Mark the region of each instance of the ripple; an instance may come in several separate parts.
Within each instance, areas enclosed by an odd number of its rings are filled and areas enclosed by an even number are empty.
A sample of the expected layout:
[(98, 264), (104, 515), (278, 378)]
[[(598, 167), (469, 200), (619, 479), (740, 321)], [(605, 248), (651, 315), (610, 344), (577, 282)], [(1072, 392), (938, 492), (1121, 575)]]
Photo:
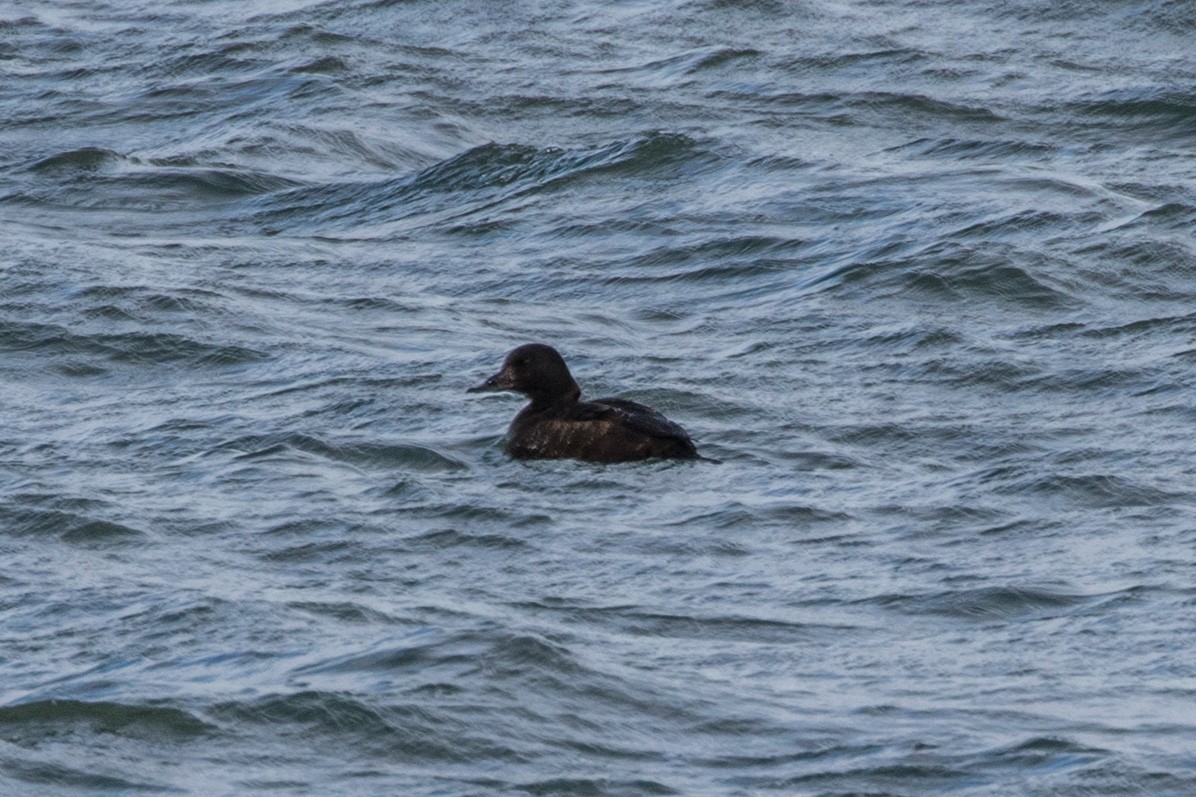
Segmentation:
[(353, 602), (296, 601), (289, 604), (291, 608), (321, 616), (330, 617), (340, 622), (359, 624), (367, 626), (386, 625), (399, 621), (390, 614), (372, 607)]
[(971, 590), (952, 590), (922, 595), (881, 596), (867, 601), (905, 613), (937, 615), (974, 620), (1010, 620), (1030, 616), (1056, 613), (1095, 600), (1092, 596), (1041, 589), (1021, 587), (991, 587)]
[(1030, 266), (1013, 265), (994, 251), (992, 244), (976, 245), (945, 241), (927, 247), (914, 258), (866, 261), (838, 267), (814, 278), (808, 284), (826, 290), (846, 290), (883, 295), (895, 292), (915, 296), (923, 296), (932, 301), (992, 301), (1035, 308), (1066, 308), (1075, 304), (1075, 299), (1063, 286), (1051, 277), (1046, 263), (1034, 263), (1042, 271), (1032, 271)]
[(293, 451), (316, 455), (334, 461), (355, 465), (433, 473), (468, 469), (466, 463), (429, 446), (414, 444), (389, 444), (360, 442), (348, 443), (330, 443), (311, 435), (292, 432), (282, 432), (274, 434), (241, 436), (221, 443), (209, 452), (225, 451), (234, 452), (239, 459), (270, 458), (287, 451)]
[(1045, 158), (1056, 151), (1057, 147), (1051, 144), (1020, 139), (928, 138), (919, 138), (914, 141), (901, 145), (892, 151), (897, 152), (909, 151), (925, 157), (935, 157), (953, 160), (988, 160), (999, 161), (1009, 159), (1019, 159), (1024, 156), (1036, 158)]
[(324, 660), (294, 669), (296, 675), (333, 673), (338, 674), (361, 672), (409, 673), (425, 679), (433, 676), (428, 668), (464, 665), (472, 661), (477, 652), (477, 645), (471, 643), (468, 637), (448, 637), (428, 631), (421, 631), (407, 638), (406, 644), (385, 647), (364, 653), (356, 653)]
[(1116, 474), (1093, 473), (1080, 475), (1051, 475), (1020, 482), (1016, 485), (996, 488), (1001, 492), (1036, 493), (1051, 497), (1060, 497), (1088, 506), (1114, 508), (1145, 506), (1157, 506), (1190, 501), (1190, 495), (1165, 491)]
[(1066, 292), (1049, 284), (1021, 267), (1004, 264), (972, 264), (961, 268), (946, 270), (921, 271), (911, 276), (910, 286), (936, 293), (942, 292), (959, 299), (978, 298), (994, 299), (1033, 306), (1065, 306), (1070, 302)]
[(765, 645), (807, 645), (824, 636), (851, 632), (855, 627), (790, 621), (750, 616), (721, 616), (657, 613), (638, 607), (590, 607), (553, 603), (537, 602), (519, 605), (523, 609), (560, 615), (635, 636), (737, 642)]
[[(104, 771), (89, 770), (82, 767), (44, 761), (41, 757), (24, 753), (19, 756), (0, 754), (0, 764), (12, 779), (23, 783), (60, 789), (80, 790), (88, 794), (115, 792), (120, 793), (158, 793), (169, 790), (164, 784), (145, 780), (134, 780)], [(105, 770), (109, 767), (97, 767), (97, 770)]]
[(534, 795), (553, 795), (585, 797), (616, 797), (620, 795), (631, 797), (638, 795), (669, 795), (682, 793), (659, 781), (642, 779), (624, 780), (605, 778), (576, 778), (558, 777), (517, 784), (515, 788), (522, 792)]
[(0, 350), (38, 352), (40, 356), (83, 355), (102, 357), (110, 362), (148, 365), (183, 362), (196, 367), (225, 367), (260, 361), (269, 357), (263, 352), (243, 346), (203, 341), (174, 332), (78, 333), (57, 325), (0, 320)]
[(473, 534), (453, 529), (446, 529), (427, 532), (405, 538), (403, 542), (413, 550), (445, 550), (460, 547), (488, 550), (509, 550), (529, 547), (525, 541), (507, 534), (492, 533), (486, 534)]
[[(879, 91), (809, 93), (785, 91), (751, 98), (754, 102), (806, 108), (823, 114), (848, 112), (851, 119), (863, 121), (871, 116), (890, 120), (910, 116), (921, 119), (936, 119), (955, 122), (975, 122), (992, 123), (1001, 121), (1001, 117), (990, 108), (945, 100), (923, 94)], [(729, 92), (716, 92), (714, 96), (725, 96), (729, 99), (737, 96)]]

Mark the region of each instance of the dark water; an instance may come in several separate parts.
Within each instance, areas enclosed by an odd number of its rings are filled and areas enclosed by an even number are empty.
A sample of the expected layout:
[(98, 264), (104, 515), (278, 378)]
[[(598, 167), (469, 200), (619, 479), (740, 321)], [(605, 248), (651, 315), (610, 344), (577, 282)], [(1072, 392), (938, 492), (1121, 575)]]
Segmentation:
[[(1191, 2), (744, 3), (110, 2), (4, 3), (0, 22), (0, 794), (417, 795), (1196, 795), (1196, 47), (1196, 12)], [(464, 395), (512, 346), (531, 339), (557, 344), (589, 395), (619, 394), (655, 405), (688, 428), (713, 463), (512, 463), (499, 445), (518, 400)]]

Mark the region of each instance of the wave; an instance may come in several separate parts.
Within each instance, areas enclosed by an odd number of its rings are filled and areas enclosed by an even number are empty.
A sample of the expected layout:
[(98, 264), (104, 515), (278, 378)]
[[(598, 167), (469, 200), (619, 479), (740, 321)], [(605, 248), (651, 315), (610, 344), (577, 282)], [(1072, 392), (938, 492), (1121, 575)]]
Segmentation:
[(1098, 92), (1067, 103), (1066, 107), (1081, 117), (1096, 117), (1102, 127), (1119, 122), (1140, 129), (1151, 129), (1161, 132), (1175, 133), (1187, 137), (1196, 123), (1196, 93), (1189, 89), (1180, 89), (1173, 86), (1142, 86)]
[(297, 432), (281, 432), (272, 434), (246, 435), (222, 442), (208, 452), (226, 451), (234, 453), (237, 459), (249, 460), (273, 457), (288, 450), (312, 454), (332, 460), (354, 465), (432, 472), (462, 470), (468, 467), (463, 461), (431, 446), (408, 443), (385, 444), (368, 442), (330, 443), (317, 437)]
[[(723, 529), (733, 529), (768, 521), (778, 522), (798, 528), (830, 522), (840, 522), (848, 518), (845, 514), (812, 506), (795, 505), (781, 506), (759, 506), (745, 505), (738, 502), (731, 502), (715, 508), (704, 508), (692, 513), (687, 512), (668, 524), (672, 526)], [(738, 548), (729, 541), (721, 538), (710, 543), (714, 548), (708, 552), (734, 553)], [(700, 545), (700, 541), (688, 540), (687, 545)]]
[(1123, 323), (1109, 324), (1094, 324), (1078, 331), (1079, 336), (1098, 339), (1128, 337), (1133, 338), (1158, 335), (1180, 339), (1191, 339), (1196, 336), (1196, 313), (1148, 318)]
[[(483, 627), (474, 630), (449, 633), (426, 629), (407, 634), (401, 640), (302, 663), (291, 672), (291, 679), (304, 686), (300, 691), (218, 703), (205, 711), (210, 720), (230, 732), (293, 738), (298, 733), (312, 745), (332, 744), (354, 750), (353, 757), (392, 761), (460, 763), (475, 766), (479, 761), (514, 762), (525, 760), (525, 750), (538, 748), (540, 741), (508, 733), (513, 723), (530, 727), (553, 722), (556, 711), (579, 699), (603, 714), (612, 714), (628, 703), (620, 681), (584, 666), (567, 647), (534, 635)], [(536, 701), (524, 703), (516, 719), (491, 709), (492, 699), (504, 702), (529, 690), (535, 691)], [(387, 685), (387, 697), (361, 695), (362, 683)], [(579, 743), (574, 737), (552, 743), (564, 747)], [(479, 699), (452, 699), (457, 694), (477, 695)]]
[(1078, 475), (1056, 474), (1020, 479), (1014, 483), (995, 487), (996, 491), (1003, 494), (1036, 494), (1043, 497), (1064, 499), (1086, 507), (1120, 508), (1137, 507), (1159, 507), (1177, 503), (1184, 504), (1191, 503), (1192, 493), (1173, 492), (1154, 487), (1117, 474), (1092, 473)]
[(535, 614), (551, 615), (582, 623), (620, 635), (748, 643), (764, 645), (809, 645), (821, 638), (854, 632), (856, 628), (848, 624), (837, 625), (742, 615), (711, 615), (700, 613), (675, 613), (657, 612), (640, 606), (590, 606), (551, 602), (529, 602), (517, 604), (519, 609)]
[(34, 178), (17, 185), (14, 192), (5, 196), (4, 201), (68, 208), (140, 210), (189, 209), (188, 203), (199, 200), (223, 203), (290, 189), (301, 184), (296, 180), (243, 166), (206, 163), (190, 157), (150, 159), (128, 156), (106, 148), (83, 147), (46, 156), (25, 165), (24, 172)]
[[(1116, 230), (1131, 231), (1135, 230), (1152, 231), (1162, 228), (1185, 232), (1196, 226), (1196, 204), (1178, 201), (1167, 201), (1153, 206), (1143, 211), (1132, 218), (1117, 225)], [(1137, 245), (1148, 245), (1152, 243), (1163, 246), (1181, 246), (1185, 244), (1172, 241), (1162, 242), (1143, 242)], [(1187, 250), (1189, 269), (1191, 262), (1191, 252)]]
[[(460, 547), (490, 550), (509, 550), (529, 547), (528, 543), (512, 535), (500, 533), (471, 533), (453, 529), (444, 529), (420, 533), (403, 539), (403, 543), (411, 550), (447, 550)], [(525, 522), (517, 525), (527, 525)]]
[[(805, 287), (823, 290), (866, 292), (883, 295), (902, 293), (915, 297), (920, 294), (932, 300), (987, 301), (1044, 309), (1063, 309), (1075, 306), (1077, 301), (1065, 284), (1054, 275), (1058, 265), (1041, 254), (1023, 252), (1014, 257), (1007, 251), (1011, 246), (994, 243), (986, 240), (973, 243), (942, 241), (918, 249), (912, 255), (893, 258), (873, 259), (837, 266), (807, 281)], [(1015, 229), (1026, 220), (1019, 213), (1016, 218), (997, 224), (1003, 229)]]
[(903, 126), (913, 122), (978, 123), (990, 124), (1005, 121), (995, 110), (981, 105), (950, 101), (924, 94), (880, 91), (807, 92), (783, 91), (778, 92), (754, 91), (747, 93), (737, 90), (719, 89), (710, 94), (716, 98), (746, 102), (762, 107), (774, 106), (786, 109), (795, 109), (806, 115), (824, 119), (835, 119), (842, 124), (891, 124), (899, 121)]
[(552, 795), (556, 797), (635, 797), (639, 795), (672, 795), (685, 793), (675, 789), (660, 781), (648, 779), (621, 779), (605, 777), (588, 778), (582, 777), (555, 777), (544, 779), (506, 784), (497, 783), (493, 785), (505, 785), (523, 793), (534, 795)]
[(354, 226), (446, 212), (455, 220), (515, 198), (551, 191), (573, 181), (609, 173), (645, 175), (697, 157), (700, 151), (694, 139), (675, 133), (652, 132), (593, 148), (566, 149), (492, 143), (478, 146), (402, 178), (373, 182), (318, 185), (283, 192), (264, 199), (253, 217), (269, 225), (325, 224), (351, 220)]
[[(0, 522), (6, 535), (21, 536), (54, 537), (64, 542), (85, 546), (94, 545), (106, 547), (143, 541), (146, 537), (145, 532), (127, 525), (104, 518), (90, 516), (60, 509), (27, 507), (9, 504), (0, 507)], [(30, 497), (23, 497), (21, 501), (28, 502)]]
[(865, 599), (866, 603), (874, 604), (903, 613), (937, 615), (978, 620), (1011, 619), (1032, 615), (1052, 614), (1096, 600), (1095, 596), (1037, 588), (1007, 586), (962, 590), (949, 590), (919, 595), (886, 595)]
[(73, 332), (58, 325), (0, 319), (0, 351), (19, 352), (36, 352), (39, 356), (80, 355), (102, 358), (110, 363), (149, 364), (177, 363), (198, 367), (217, 367), (232, 366), (264, 360), (270, 356), (264, 352), (243, 346), (202, 341), (179, 333), (142, 331), (119, 333), (91, 333)]
[(115, 151), (97, 147), (85, 147), (63, 152), (40, 159), (27, 167), (30, 172), (54, 174), (97, 171), (107, 166), (123, 163), (126, 158)]
[[(136, 780), (114, 773), (115, 767), (110, 763), (87, 768), (74, 757), (70, 757), (72, 764), (66, 764), (59, 760), (52, 760), (47, 755), (27, 750), (14, 754), (0, 754), (0, 787), (12, 788), (11, 794), (60, 793), (65, 789), (87, 795), (106, 793), (130, 794), (139, 793), (159, 793), (171, 791), (170, 787), (162, 783), (145, 780)], [(54, 792), (32, 792), (27, 788), (31, 786), (53, 788)]]
[(88, 701), (64, 699), (47, 699), (0, 706), (0, 726), (9, 740), (15, 737), (30, 740), (65, 733), (82, 726), (92, 733), (100, 733), (136, 739), (185, 741), (212, 734), (213, 726), (190, 712), (176, 707), (154, 703), (133, 704), (104, 701)]
[(348, 694), (316, 690), (308, 690), (290, 694), (269, 696), (250, 701), (223, 702), (210, 708), (208, 713), (218, 722), (235, 730), (255, 734), (274, 733), (286, 738), (299, 733), (313, 746), (332, 740), (339, 746), (354, 750), (350, 757), (355, 759), (372, 756), (425, 764), (431, 761), (465, 763), (487, 760), (517, 760), (518, 753), (486, 729), (468, 727), (454, 718), (453, 713), (415, 704), (395, 704), (384, 706), (362, 701)]
[(907, 153), (923, 157), (944, 158), (951, 160), (985, 160), (1000, 161), (1004, 160), (1045, 159), (1057, 152), (1058, 146), (1049, 143), (1019, 139), (962, 138), (951, 137), (940, 138), (921, 137), (892, 148), (886, 151), (897, 153)]

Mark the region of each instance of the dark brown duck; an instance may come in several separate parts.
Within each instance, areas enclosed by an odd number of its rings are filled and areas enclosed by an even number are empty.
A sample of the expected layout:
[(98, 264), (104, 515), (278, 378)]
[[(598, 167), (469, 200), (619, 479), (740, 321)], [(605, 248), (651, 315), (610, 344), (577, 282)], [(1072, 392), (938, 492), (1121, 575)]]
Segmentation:
[(606, 398), (589, 401), (580, 401), (581, 391), (560, 354), (551, 346), (534, 343), (521, 346), (511, 351), (499, 372), (467, 392), (510, 391), (523, 393), (531, 402), (519, 412), (509, 427), (505, 448), (512, 457), (523, 459), (552, 458), (571, 458), (599, 462), (619, 462), (661, 458), (699, 459), (696, 447), (683, 428), (649, 407), (626, 399)]

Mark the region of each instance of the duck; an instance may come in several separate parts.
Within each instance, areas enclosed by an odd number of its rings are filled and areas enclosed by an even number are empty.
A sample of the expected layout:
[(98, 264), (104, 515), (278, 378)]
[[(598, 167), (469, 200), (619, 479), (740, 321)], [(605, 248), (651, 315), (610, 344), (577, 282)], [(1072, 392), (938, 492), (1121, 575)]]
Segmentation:
[(560, 353), (552, 346), (542, 343), (528, 343), (513, 349), (506, 357), (499, 371), (466, 391), (470, 393), (509, 391), (525, 395), (531, 401), (514, 417), (505, 440), (505, 451), (514, 459), (573, 459), (601, 463), (612, 463), (659, 459), (700, 459), (696, 446), (683, 428), (652, 408), (627, 399), (603, 398), (587, 401), (581, 400), (581, 390)]

